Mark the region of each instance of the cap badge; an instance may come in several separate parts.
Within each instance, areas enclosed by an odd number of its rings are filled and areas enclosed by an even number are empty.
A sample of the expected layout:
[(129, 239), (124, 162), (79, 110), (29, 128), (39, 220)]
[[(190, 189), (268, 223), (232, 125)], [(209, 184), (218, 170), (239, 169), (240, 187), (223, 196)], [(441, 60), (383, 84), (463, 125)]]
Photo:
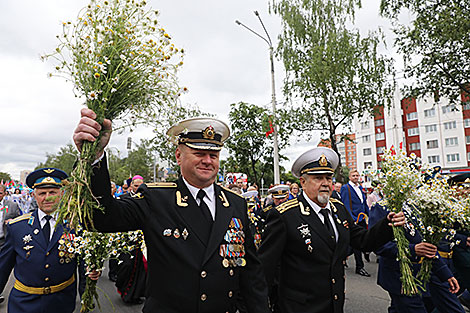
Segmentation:
[(213, 127), (212, 126), (208, 126), (203, 132), (203, 138), (213, 140), (215, 136), (215, 132)]
[(55, 171), (54, 169), (44, 169), (43, 171), (48, 174), (49, 174)]
[(51, 177), (47, 177), (41, 182), (46, 183), (55, 183), (55, 180)]
[(327, 159), (325, 155), (323, 154), (322, 154), (319, 160), (319, 162), (320, 166), (324, 167), (328, 165)]

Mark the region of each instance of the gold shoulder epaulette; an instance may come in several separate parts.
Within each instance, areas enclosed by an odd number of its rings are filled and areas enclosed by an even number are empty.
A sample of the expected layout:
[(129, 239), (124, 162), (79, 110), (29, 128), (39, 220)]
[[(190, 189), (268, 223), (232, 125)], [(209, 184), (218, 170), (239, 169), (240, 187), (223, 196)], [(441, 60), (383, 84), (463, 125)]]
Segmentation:
[(221, 186), (222, 188), (223, 189), (232, 193), (233, 194), (238, 196), (244, 199), (243, 196), (242, 196), (239, 194), (225, 187)]
[(177, 184), (172, 182), (158, 182), (156, 183), (149, 183), (145, 185), (149, 188), (176, 188), (177, 186)]
[(330, 196), (330, 201), (333, 202), (338, 203), (342, 205), (344, 205), (341, 201), (334, 198), (331, 198)]
[(32, 213), (26, 213), (28, 214), (24, 214), (17, 217), (11, 220), (10, 220), (9, 224), (13, 224), (20, 221), (29, 219), (31, 217)]
[(262, 210), (263, 212), (267, 212), (272, 209), (273, 206), (271, 205), (268, 206), (263, 208)]
[(277, 209), (280, 214), (281, 212), (281, 214), (294, 207), (298, 206), (299, 203), (297, 198), (295, 198), (285, 202), (275, 208)]

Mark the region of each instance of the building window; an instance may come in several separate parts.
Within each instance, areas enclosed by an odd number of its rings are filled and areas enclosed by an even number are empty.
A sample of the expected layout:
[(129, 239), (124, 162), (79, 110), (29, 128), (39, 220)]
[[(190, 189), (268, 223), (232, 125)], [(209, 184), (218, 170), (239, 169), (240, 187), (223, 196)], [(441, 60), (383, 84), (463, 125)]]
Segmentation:
[(463, 110), (470, 110), (470, 101), (466, 101), (468, 102), (464, 102), (463, 105)]
[(377, 119), (379, 120), (375, 120), (375, 125), (376, 127), (383, 126), (384, 124), (384, 119)]
[(437, 124), (433, 124), (429, 125), (425, 125), (425, 131), (426, 133), (437, 132)]
[(445, 155), (447, 156), (447, 161), (450, 162), (456, 162), (460, 161), (460, 158), (458, 153), (452, 153), (454, 154), (449, 154)]
[(424, 110), (424, 114), (425, 118), (431, 117), (435, 116), (436, 113), (435, 108), (431, 108), (431, 109)]
[(361, 129), (368, 129), (370, 127), (369, 122), (370, 121), (363, 121), (365, 122), (361, 122)]
[(470, 136), (466, 136), (466, 144), (470, 144)]
[(464, 119), (464, 127), (466, 128), (470, 127), (470, 118), (468, 119)]
[(417, 127), (413, 128), (408, 129), (408, 136), (414, 136), (419, 135), (419, 128)]
[(364, 162), (364, 169), (367, 169), (372, 168), (372, 162)]
[(433, 163), (439, 163), (440, 161), (440, 156), (438, 155), (430, 155), (432, 156), (428, 156), (428, 163), (432, 164)]
[(420, 143), (418, 142), (414, 143), (410, 143), (409, 146), (410, 150), (420, 150)]
[(438, 148), (438, 140), (430, 140), (426, 142), (427, 146), (427, 149), (431, 149)]
[(467, 159), (470, 163), (470, 152), (468, 152), (467, 155)]
[(455, 129), (457, 127), (456, 125), (456, 121), (452, 121), (448, 122), (445, 122), (444, 125), (445, 130)]
[(371, 149), (372, 148), (367, 148), (363, 149), (363, 154), (364, 156), (368, 156), (372, 154)]
[(377, 147), (377, 154), (381, 154), (384, 153), (385, 147), (383, 146), (379, 147)]
[(445, 143), (446, 147), (457, 146), (458, 144), (458, 138), (456, 137), (445, 138)]
[(418, 119), (418, 115), (417, 112), (410, 112), (412, 113), (408, 113), (406, 114), (407, 120), (408, 121), (416, 120)]
[(442, 110), (443, 114), (449, 113), (455, 111), (456, 111), (456, 109), (455, 105), (451, 104), (453, 105), (447, 105), (442, 107)]
[(369, 143), (371, 140), (371, 135), (364, 135), (366, 136), (362, 136), (362, 142), (365, 143)]
[(381, 132), (383, 133), (377, 133), (376, 136), (376, 140), (384, 140), (385, 138), (385, 133)]

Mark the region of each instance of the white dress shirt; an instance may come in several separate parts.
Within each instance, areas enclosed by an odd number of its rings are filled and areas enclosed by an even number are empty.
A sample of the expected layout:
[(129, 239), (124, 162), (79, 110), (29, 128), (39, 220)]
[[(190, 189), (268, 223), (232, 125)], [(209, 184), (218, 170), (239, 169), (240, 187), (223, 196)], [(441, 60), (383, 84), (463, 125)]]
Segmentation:
[(3, 238), (5, 235), (3, 229), (4, 228), (3, 226), (5, 222), (6, 213), (5, 210), (2, 210), (4, 206), (4, 200), (3, 198), (1, 202), (0, 200), (0, 238)]
[[(206, 195), (203, 199), (210, 211), (213, 220), (215, 220), (216, 207), (215, 192), (214, 186), (212, 183), (211, 185), (202, 189), (205, 191)], [(197, 197), (197, 195), (200, 189), (191, 185), (186, 181), (184, 177), (182, 177), (183, 180), (197, 204), (200, 205), (200, 201)]]
[(353, 188), (359, 198), (361, 202), (362, 204), (363, 202), (363, 193), (361, 189), (360, 188), (360, 184), (354, 184), (353, 182), (349, 181), (350, 186)]
[(320, 213), (321, 208), (322, 209), (328, 209), (329, 214), (328, 214), (330, 222), (333, 228), (335, 235), (336, 243), (338, 240), (339, 234), (337, 230), (335, 222), (332, 215), (331, 209), (330, 202), (327, 203), (326, 207), (323, 208), (318, 205), (314, 202), (304, 193), (305, 198), (314, 211), (317, 215), (323, 224), (324, 222), (324, 217), (322, 213)]
[[(51, 218), (52, 217), (49, 221), (51, 229), (50, 234), (50, 236), (49, 240), (52, 239), (53, 233), (54, 235), (54, 230), (57, 220), (57, 215), (58, 214), (55, 213), (51, 214)], [(46, 222), (48, 222), (46, 218), (45, 220), (45, 216), (48, 215), (42, 211), (43, 210), (38, 209), (38, 216), (41, 227), (41, 229), (45, 226)]]

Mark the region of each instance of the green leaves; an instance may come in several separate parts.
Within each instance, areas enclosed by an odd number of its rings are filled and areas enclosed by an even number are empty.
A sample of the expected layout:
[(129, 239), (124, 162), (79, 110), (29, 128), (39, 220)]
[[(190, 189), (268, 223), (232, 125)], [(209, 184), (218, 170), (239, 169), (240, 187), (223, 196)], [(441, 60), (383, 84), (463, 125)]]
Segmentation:
[[(405, 96), (419, 97), (438, 91), (440, 95), (448, 98), (454, 103), (460, 101), (462, 92), (470, 93), (469, 83), (470, 79), (470, 21), (468, 17), (470, 13), (470, 7), (467, 0), (434, 1), (422, 0), (382, 0), (381, 9), (383, 15), (390, 18), (395, 25), (396, 43), (399, 52), (404, 55), (405, 65), (405, 76), (414, 80), (413, 84), (404, 88)], [(409, 10), (413, 19), (409, 25), (402, 24), (398, 18), (398, 13)]]

